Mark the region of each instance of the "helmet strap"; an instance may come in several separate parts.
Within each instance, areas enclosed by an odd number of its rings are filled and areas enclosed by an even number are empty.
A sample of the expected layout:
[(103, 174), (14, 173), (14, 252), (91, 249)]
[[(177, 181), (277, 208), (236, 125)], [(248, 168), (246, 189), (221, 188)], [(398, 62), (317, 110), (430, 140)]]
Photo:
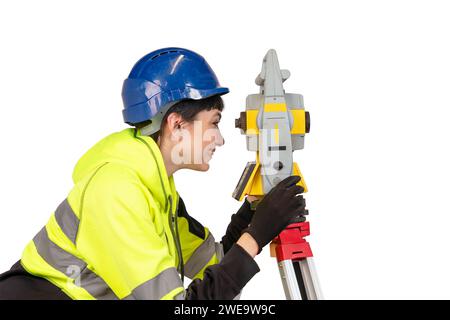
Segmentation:
[(150, 136), (161, 129), (161, 126), (164, 116), (170, 108), (172, 106), (177, 102), (172, 102), (167, 104), (155, 115), (155, 116), (150, 119), (151, 122), (145, 126), (140, 129), (141, 134), (146, 136)]

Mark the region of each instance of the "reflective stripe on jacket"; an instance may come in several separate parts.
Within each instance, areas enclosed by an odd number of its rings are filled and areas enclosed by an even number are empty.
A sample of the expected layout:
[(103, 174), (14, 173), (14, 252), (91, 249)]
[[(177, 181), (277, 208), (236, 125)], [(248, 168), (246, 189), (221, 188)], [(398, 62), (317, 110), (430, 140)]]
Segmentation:
[(181, 270), (190, 279), (202, 279), (205, 267), (219, 263), (222, 248), (215, 240), (211, 233), (187, 213), (184, 203), (177, 193), (173, 177), (167, 176), (160, 150), (152, 138), (140, 135), (139, 131), (130, 128), (110, 135), (98, 142), (78, 161), (73, 174), (73, 188), (51, 216), (48, 222), (27, 245), (22, 255), (21, 264), (30, 273), (48, 280), (74, 299), (183, 299), (185, 291), (180, 275)]

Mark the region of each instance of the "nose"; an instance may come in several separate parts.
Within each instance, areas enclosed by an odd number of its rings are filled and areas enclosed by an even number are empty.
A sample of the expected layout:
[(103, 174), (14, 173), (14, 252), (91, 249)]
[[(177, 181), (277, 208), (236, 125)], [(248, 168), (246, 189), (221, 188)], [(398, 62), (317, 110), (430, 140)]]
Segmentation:
[(218, 133), (218, 139), (216, 139), (216, 142), (217, 146), (221, 146), (225, 144), (225, 141), (220, 131)]

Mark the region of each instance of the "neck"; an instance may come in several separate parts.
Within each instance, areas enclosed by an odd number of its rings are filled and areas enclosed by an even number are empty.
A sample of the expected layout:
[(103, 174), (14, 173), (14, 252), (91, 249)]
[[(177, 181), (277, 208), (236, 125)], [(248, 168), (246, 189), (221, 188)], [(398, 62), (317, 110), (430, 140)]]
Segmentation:
[(182, 168), (180, 166), (173, 163), (172, 160), (171, 152), (172, 148), (164, 145), (161, 145), (160, 140), (159, 138), (157, 143), (161, 151), (162, 156), (167, 173), (168, 177), (170, 177), (177, 171)]

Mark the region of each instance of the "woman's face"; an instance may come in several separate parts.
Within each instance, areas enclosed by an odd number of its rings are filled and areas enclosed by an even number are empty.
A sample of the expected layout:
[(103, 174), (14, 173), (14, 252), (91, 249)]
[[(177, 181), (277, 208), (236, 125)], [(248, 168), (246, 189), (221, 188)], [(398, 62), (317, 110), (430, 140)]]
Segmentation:
[(218, 126), (221, 119), (221, 111), (213, 109), (200, 111), (192, 122), (184, 122), (179, 129), (174, 131), (175, 139), (178, 142), (173, 146), (172, 153), (172, 162), (186, 168), (198, 171), (207, 171), (209, 168), (209, 163), (217, 147), (225, 143)]

